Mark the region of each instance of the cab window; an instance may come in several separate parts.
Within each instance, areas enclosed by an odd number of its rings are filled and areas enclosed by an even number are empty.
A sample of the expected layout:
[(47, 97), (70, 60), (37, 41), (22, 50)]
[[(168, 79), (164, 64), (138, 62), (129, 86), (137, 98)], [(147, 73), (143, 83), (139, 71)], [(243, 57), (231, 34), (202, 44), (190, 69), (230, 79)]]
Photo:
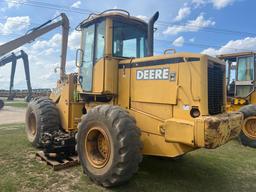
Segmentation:
[(253, 80), (254, 80), (254, 58), (253, 56), (250, 56), (246, 57), (240, 57), (239, 56), (237, 65), (238, 69), (238, 73), (237, 78), (238, 82), (241, 81), (249, 82), (244, 84), (239, 85), (239, 83), (236, 87), (236, 96), (241, 97), (245, 97), (249, 95), (253, 90), (254, 89), (254, 85), (250, 82)]
[(95, 62), (96, 62), (100, 59), (104, 57), (105, 40), (105, 22), (101, 22), (96, 25), (96, 41), (95, 58)]
[(254, 78), (254, 64), (253, 57), (251, 56), (249, 57), (244, 57), (238, 58), (238, 81), (246, 81), (253, 80)]
[(146, 55), (146, 47), (147, 35), (146, 30), (144, 30), (134, 25), (117, 21), (113, 21), (113, 56), (120, 57), (133, 57), (138, 58), (145, 57)]

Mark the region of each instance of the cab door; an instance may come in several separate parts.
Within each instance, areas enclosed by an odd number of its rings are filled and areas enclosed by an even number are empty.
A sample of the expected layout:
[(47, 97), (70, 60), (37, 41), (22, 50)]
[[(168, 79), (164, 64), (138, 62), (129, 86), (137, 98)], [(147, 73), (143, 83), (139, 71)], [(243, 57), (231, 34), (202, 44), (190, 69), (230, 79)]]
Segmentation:
[(83, 56), (82, 63), (80, 69), (80, 82), (82, 86), (84, 91), (90, 92), (92, 91), (93, 65), (94, 50), (95, 30), (95, 24), (93, 24), (83, 29), (82, 40), (82, 49), (84, 53)]
[(104, 64), (105, 32), (105, 23), (104, 21), (100, 21), (98, 22), (90, 25), (86, 27), (82, 30), (82, 43), (83, 57), (81, 63), (82, 63), (80, 67), (80, 82), (84, 91), (87, 92), (101, 92), (103, 89), (103, 75), (104, 69), (103, 71)]

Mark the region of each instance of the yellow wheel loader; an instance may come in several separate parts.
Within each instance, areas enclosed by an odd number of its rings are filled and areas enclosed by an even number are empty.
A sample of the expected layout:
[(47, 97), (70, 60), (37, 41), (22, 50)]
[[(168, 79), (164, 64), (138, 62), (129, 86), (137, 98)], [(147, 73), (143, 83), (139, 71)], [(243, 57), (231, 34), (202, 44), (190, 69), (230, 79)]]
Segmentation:
[(227, 84), (227, 111), (241, 111), (244, 115), (244, 121), (241, 132), (240, 137), (241, 143), (246, 146), (250, 146), (251, 147), (256, 148), (256, 103), (255, 78), (256, 70), (255, 72), (256, 60), (256, 53), (250, 52), (239, 52), (241, 53), (225, 54), (218, 56), (218, 57), (226, 62), (227, 68), (227, 76), (226, 80)]
[[(84, 173), (96, 183), (108, 187), (119, 185), (129, 180), (136, 171), (144, 155), (168, 157), (178, 157), (199, 148), (214, 149), (226, 143), (239, 135), (243, 121), (243, 114), (239, 112), (226, 113), (226, 100), (225, 63), (218, 59), (206, 55), (190, 53), (178, 53), (168, 54), (167, 50), (164, 55), (153, 56), (153, 45), (154, 25), (159, 15), (158, 11), (147, 23), (131, 15), (125, 10), (109, 10), (99, 14), (92, 14), (78, 25), (77, 30), (81, 32), (81, 46), (76, 53), (76, 64), (79, 73), (65, 74), (65, 67), (67, 35), (67, 19), (62, 13), (62, 21), (57, 22), (63, 26), (63, 37), (60, 72), (60, 79), (57, 83), (57, 87), (53, 89), (50, 98), (36, 98), (29, 103), (26, 115), (26, 130), (29, 141), (35, 146), (43, 148), (45, 153), (49, 154), (54, 153), (61, 155), (67, 155), (78, 154)], [(47, 22), (27, 35), (32, 36), (49, 27)]]

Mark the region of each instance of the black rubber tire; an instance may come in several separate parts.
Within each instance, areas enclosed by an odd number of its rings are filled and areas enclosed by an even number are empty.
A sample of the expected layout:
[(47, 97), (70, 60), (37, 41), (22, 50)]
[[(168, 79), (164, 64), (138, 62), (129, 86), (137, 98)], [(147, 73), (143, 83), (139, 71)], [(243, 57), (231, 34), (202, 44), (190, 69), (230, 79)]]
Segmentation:
[[(41, 97), (41, 98), (37, 97), (37, 98), (32, 99), (28, 105), (26, 113), (26, 132), (28, 140), (31, 142), (34, 147), (42, 147), (42, 143), (41, 140), (42, 134), (46, 132), (51, 133), (55, 131), (59, 130), (60, 124), (60, 119), (58, 110), (55, 104), (49, 99), (45, 97)], [(31, 122), (30, 120), (32, 116), (34, 117), (35, 121), (36, 133), (32, 135), (31, 132)]]
[[(82, 117), (79, 127), (77, 138), (77, 149), (81, 164), (83, 168), (85, 174), (94, 182), (99, 185), (106, 187), (111, 187), (116, 186), (128, 181), (138, 169), (139, 164), (142, 160), (142, 144), (140, 140), (140, 130), (136, 126), (136, 122), (134, 118), (128, 114), (128, 112), (117, 106), (103, 105), (94, 108)], [(111, 150), (110, 157), (106, 165), (102, 168), (95, 168), (89, 161), (87, 156), (85, 152), (85, 139), (88, 132), (94, 123), (104, 125), (104, 128), (109, 138)]]
[(0, 111), (4, 106), (4, 101), (0, 99)]
[[(245, 106), (240, 109), (239, 111), (243, 113), (244, 115), (244, 119), (248, 118), (249, 117), (256, 116), (256, 105), (254, 105), (250, 104), (250, 105)], [(243, 132), (242, 130), (240, 134), (240, 139), (241, 143), (245, 146), (250, 146), (248, 147), (256, 148), (256, 140), (251, 139), (246, 136)]]

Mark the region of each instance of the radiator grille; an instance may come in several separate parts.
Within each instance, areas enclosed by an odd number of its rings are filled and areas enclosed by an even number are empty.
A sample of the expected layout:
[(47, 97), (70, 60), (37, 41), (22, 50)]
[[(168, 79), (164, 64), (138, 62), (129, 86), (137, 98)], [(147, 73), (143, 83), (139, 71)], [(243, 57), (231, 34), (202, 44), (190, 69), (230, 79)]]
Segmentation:
[(210, 115), (213, 115), (218, 114), (223, 112), (225, 102), (224, 101), (224, 92), (225, 80), (224, 82), (225, 76), (225, 66), (211, 61), (209, 61), (208, 64), (208, 110)]

